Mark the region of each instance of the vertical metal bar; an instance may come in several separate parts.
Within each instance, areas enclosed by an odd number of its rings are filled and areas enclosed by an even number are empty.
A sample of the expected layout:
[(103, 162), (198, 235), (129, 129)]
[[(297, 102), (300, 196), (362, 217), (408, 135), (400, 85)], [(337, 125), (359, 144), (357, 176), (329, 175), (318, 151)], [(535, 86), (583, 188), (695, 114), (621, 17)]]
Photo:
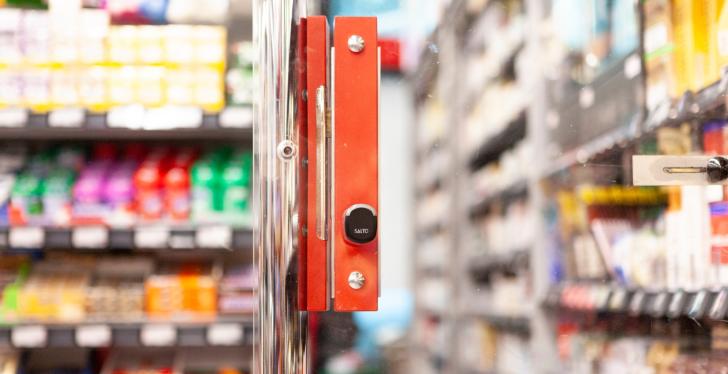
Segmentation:
[[(541, 372), (548, 373), (564, 372), (565, 368), (561, 367), (555, 342), (557, 337), (555, 328), (557, 321), (546, 310), (534, 305), (530, 322), (531, 334), (531, 353)], [(547, 149), (549, 142), (548, 126), (545, 120), (548, 116), (547, 88), (545, 78), (537, 68), (525, 76), (525, 87), (532, 94), (527, 115), (527, 135), (533, 149)], [(544, 300), (551, 284), (551, 251), (546, 240), (535, 240), (531, 248), (530, 270), (532, 274), (533, 300)], [(548, 238), (544, 215), (549, 201), (542, 186), (540, 172), (546, 168), (549, 160), (545, 157), (536, 158), (527, 176), (530, 204), (535, 213), (537, 232), (534, 238)], [(525, 55), (530, 58), (537, 58), (543, 54), (544, 35), (535, 31), (547, 16), (548, 7), (543, 0), (527, 0), (525, 4), (527, 12), (527, 23), (533, 27), (527, 34)]]
[(316, 89), (316, 191), (316, 235), (321, 240), (327, 240), (327, 192), (327, 160), (326, 149), (327, 143), (326, 139), (327, 125), (327, 115), (325, 87), (321, 86)]
[(254, 146), (255, 159), (254, 166), (254, 198), (256, 221), (254, 244), (259, 276), (258, 297), (259, 306), (255, 329), (256, 340), (254, 365), (256, 373), (266, 374), (281, 373), (306, 373), (306, 313), (299, 311), (297, 304), (298, 271), (297, 266), (297, 197), (298, 168), (296, 119), (298, 87), (296, 69), (300, 63), (297, 53), (300, 19), (306, 15), (306, 1), (290, 0), (255, 0), (254, 5), (254, 38), (258, 52), (256, 71), (259, 91), (255, 103)]

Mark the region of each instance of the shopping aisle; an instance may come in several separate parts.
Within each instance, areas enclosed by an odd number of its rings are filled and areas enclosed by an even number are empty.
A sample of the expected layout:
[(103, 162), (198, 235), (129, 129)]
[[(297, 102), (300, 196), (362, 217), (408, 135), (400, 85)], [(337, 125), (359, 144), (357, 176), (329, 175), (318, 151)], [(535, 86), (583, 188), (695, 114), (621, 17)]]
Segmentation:
[[(728, 29), (728, 7), (721, 1), (650, 0), (646, 1), (511, 0), (455, 1), (442, 4), (438, 26), (422, 44), (417, 67), (410, 75), (416, 89), (415, 250), (414, 254), (416, 307), (411, 346), (421, 372), (476, 373), (574, 372), (593, 373), (717, 371), (726, 367), (725, 352), (728, 281), (724, 273), (726, 200), (721, 170), (709, 184), (704, 165), (709, 157), (698, 158), (697, 176), (685, 177), (686, 170), (655, 166), (637, 167), (632, 155), (720, 155), (726, 152), (725, 76), (720, 74), (728, 59), (720, 38)], [(689, 167), (686, 157), (665, 160)], [(669, 180), (678, 186), (650, 186)], [(635, 182), (649, 179), (651, 183), (635, 187)]]
[(252, 263), (253, 240), (251, 203), (252, 145), (252, 28), (250, 4), (222, 1), (105, 2), (10, 0), (0, 2), (0, 280), (3, 301), (0, 307), (0, 365), (6, 373), (249, 373), (252, 368), (253, 318), (256, 307), (257, 274)]

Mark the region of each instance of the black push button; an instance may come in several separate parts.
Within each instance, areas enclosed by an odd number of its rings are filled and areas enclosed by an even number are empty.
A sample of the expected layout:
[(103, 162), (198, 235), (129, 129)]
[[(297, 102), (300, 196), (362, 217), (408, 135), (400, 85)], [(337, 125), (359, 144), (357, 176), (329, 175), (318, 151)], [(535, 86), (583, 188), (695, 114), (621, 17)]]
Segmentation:
[(375, 239), (377, 230), (377, 218), (376, 213), (372, 207), (364, 204), (355, 204), (345, 211), (344, 224), (346, 239), (351, 242), (361, 244), (368, 243)]

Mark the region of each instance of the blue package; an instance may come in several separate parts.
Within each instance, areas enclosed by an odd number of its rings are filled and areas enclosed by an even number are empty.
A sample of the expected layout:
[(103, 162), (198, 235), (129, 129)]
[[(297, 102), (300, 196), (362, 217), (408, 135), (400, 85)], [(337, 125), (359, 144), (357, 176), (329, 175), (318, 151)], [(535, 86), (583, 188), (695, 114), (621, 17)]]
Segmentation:
[(157, 24), (163, 24), (168, 22), (166, 17), (168, 5), (168, 0), (144, 0), (140, 2), (139, 11), (143, 17), (147, 19), (151, 22)]

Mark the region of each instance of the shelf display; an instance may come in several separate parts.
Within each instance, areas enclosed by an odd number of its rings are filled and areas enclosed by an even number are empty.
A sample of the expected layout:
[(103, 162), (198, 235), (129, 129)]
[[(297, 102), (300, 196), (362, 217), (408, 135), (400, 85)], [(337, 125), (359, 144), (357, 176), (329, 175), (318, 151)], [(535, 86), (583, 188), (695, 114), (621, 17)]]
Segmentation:
[[(720, 40), (727, 6), (720, 1), (521, 1), (454, 1), (427, 42), (437, 44), (441, 51), (437, 58), (424, 51), (415, 78), (429, 80), (415, 85), (419, 119), (417, 161), (418, 176), (417, 219), (426, 222), (441, 218), (442, 226), (418, 225), (417, 265), (426, 268), (415, 275), (421, 310), (415, 316), (431, 329), (450, 336), (450, 345), (418, 340), (423, 346), (422, 358), (440, 357), (427, 372), (583, 372), (587, 373), (715, 371), (725, 366), (720, 356), (724, 321), (728, 308), (725, 272), (726, 189), (721, 186), (634, 187), (632, 155), (721, 155), (726, 152), (725, 81)], [(442, 282), (441, 289), (452, 290), (455, 307), (440, 308), (432, 304), (431, 282)], [(448, 261), (443, 272), (430, 271), (435, 246)], [(451, 213), (445, 219), (432, 201), (446, 201)], [(434, 73), (427, 70), (436, 58), (438, 66)]]
[(79, 24), (74, 31), (58, 35), (53, 28), (55, 14), (42, 11), (27, 11), (12, 9), (0, 9), (0, 17), (5, 28), (0, 59), (4, 97), (0, 105), (14, 107), (27, 107), (38, 113), (61, 107), (79, 107), (96, 112), (102, 112), (116, 106), (139, 104), (149, 107), (169, 105), (187, 105), (199, 107), (209, 112), (220, 111), (224, 105), (223, 84), (226, 37), (224, 28), (213, 26), (111, 26), (108, 14), (102, 10), (80, 10), (76, 15)]
[(252, 260), (252, 102), (256, 92), (252, 67), (255, 55), (248, 30), (251, 26), (249, 5), (222, 1), (18, 1), (0, 1), (0, 203), (0, 368), (5, 372), (42, 373), (250, 373), (252, 368), (253, 318), (257, 310), (257, 272)]
[(11, 226), (47, 226), (51, 227), (105, 225), (112, 227), (123, 227), (164, 223), (170, 226), (207, 223), (222, 223), (234, 226), (249, 226), (250, 177), (252, 169), (252, 154), (248, 151), (226, 147), (202, 151), (196, 147), (173, 147), (135, 143), (119, 146), (109, 143), (99, 143), (90, 148), (79, 146), (54, 146), (29, 152), (25, 147), (6, 148), (0, 156), (4, 159), (3, 179), (5, 183), (5, 206), (2, 221)]
[(99, 256), (56, 252), (47, 254), (42, 261), (34, 261), (21, 255), (3, 257), (3, 266), (6, 279), (2, 293), (2, 319), (4, 323), (74, 323), (94, 321), (119, 323), (148, 320), (166, 321), (179, 321), (214, 320), (215, 315), (250, 315), (255, 309), (254, 294), (256, 274), (251, 266), (238, 266), (225, 269), (221, 263), (211, 262), (189, 261), (185, 262), (157, 259), (147, 256), (122, 257), (118, 256)]

